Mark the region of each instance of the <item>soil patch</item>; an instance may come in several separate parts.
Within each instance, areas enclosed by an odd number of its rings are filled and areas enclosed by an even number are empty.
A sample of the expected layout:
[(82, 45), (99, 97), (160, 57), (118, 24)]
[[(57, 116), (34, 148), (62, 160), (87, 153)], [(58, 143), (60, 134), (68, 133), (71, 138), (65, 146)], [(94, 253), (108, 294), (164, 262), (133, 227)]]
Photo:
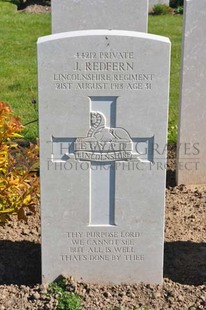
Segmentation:
[[(136, 309), (154, 309), (161, 310), (172, 309), (176, 310), (180, 309), (191, 310), (206, 309), (206, 186), (174, 186), (175, 174), (175, 148), (170, 146), (168, 154), (168, 165), (166, 199), (165, 240), (164, 273), (164, 283), (160, 285), (139, 284), (135, 285), (112, 285), (108, 286), (90, 285), (69, 279), (68, 291), (76, 292), (82, 296), (82, 310), (121, 310)], [(17, 222), (14, 217), (5, 227), (0, 227), (0, 310), (11, 310), (15, 309), (22, 310), (26, 309), (43, 310), (49, 309), (54, 310), (57, 303), (54, 297), (46, 296), (47, 287), (40, 284), (40, 222), (39, 209), (35, 215), (28, 213), (28, 222)]]

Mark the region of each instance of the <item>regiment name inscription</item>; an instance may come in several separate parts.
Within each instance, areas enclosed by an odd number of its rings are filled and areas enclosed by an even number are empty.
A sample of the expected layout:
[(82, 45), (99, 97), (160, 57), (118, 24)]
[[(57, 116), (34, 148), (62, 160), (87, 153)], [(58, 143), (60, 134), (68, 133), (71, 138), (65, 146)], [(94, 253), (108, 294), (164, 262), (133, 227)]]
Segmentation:
[[(134, 56), (135, 52), (124, 52), (122, 53), (117, 51), (108, 53), (100, 52), (78, 52), (73, 56), (74, 62), (72, 68), (69, 68), (67, 72), (54, 73), (53, 78), (56, 90), (69, 90), (73, 89), (78, 90), (85, 90), (89, 89), (102, 90), (152, 90), (152, 83), (154, 79), (154, 73), (138, 72), (138, 68), (135, 67)], [(111, 61), (101, 61), (106, 59)], [(117, 61), (112, 61), (114, 58)], [(123, 72), (121, 73), (115, 73), (117, 72)]]

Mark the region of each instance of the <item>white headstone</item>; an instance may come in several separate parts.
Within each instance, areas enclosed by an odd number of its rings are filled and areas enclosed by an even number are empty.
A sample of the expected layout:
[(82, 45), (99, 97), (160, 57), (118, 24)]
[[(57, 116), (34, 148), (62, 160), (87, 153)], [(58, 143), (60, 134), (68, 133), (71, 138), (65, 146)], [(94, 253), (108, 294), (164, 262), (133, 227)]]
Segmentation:
[(92, 29), (127, 30), (145, 32), (147, 32), (148, 22), (148, 0), (139, 0), (135, 1), (133, 0), (52, 0), (52, 33), (57, 33), (69, 31), (84, 30)]
[(142, 281), (150, 283), (158, 283), (162, 281), (163, 266), (165, 173), (165, 156), (154, 153), (154, 146), (160, 150), (165, 148), (167, 133), (168, 91), (170, 44), (168, 38), (127, 31), (90, 30), (58, 34), (40, 38), (38, 42), (39, 108), (41, 164), (42, 251), (42, 270), (44, 282), (50, 282), (61, 274), (74, 276), (78, 280), (96, 283), (134, 283)]
[(178, 149), (177, 184), (206, 184), (206, 139), (205, 139), (206, 123), (206, 70), (206, 0), (189, 0), (185, 1), (184, 16), (183, 52), (182, 55), (182, 80), (180, 94), (179, 126)]

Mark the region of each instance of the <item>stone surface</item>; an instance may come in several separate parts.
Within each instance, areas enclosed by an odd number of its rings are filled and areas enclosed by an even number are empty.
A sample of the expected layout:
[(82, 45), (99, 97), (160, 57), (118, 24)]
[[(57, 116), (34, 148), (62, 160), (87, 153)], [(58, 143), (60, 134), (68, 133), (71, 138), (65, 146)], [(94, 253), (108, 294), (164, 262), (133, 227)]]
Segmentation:
[(84, 30), (93, 29), (126, 30), (145, 32), (147, 32), (148, 20), (148, 0), (140, 0), (136, 1), (132, 0), (52, 0), (52, 33), (57, 33), (69, 31)]
[(151, 11), (154, 6), (154, 5), (159, 4), (165, 4), (169, 6), (169, 0), (149, 0), (149, 11)]
[(165, 179), (165, 149), (167, 130), (170, 43), (167, 38), (129, 31), (87, 30), (53, 35), (38, 39), (38, 50), (39, 115), (40, 129), (42, 237), (42, 270), (44, 282), (50, 282), (61, 274), (74, 276), (78, 280), (94, 283), (134, 283), (138, 282), (157, 283), (162, 282), (163, 264), (163, 246)]
[(178, 184), (202, 184), (206, 183), (206, 141), (205, 137), (206, 123), (205, 105), (206, 91), (205, 85), (206, 81), (205, 71), (206, 73), (206, 39), (205, 35), (206, 29), (206, 1), (204, 0), (194, 1), (196, 0), (185, 1), (185, 10), (183, 42), (182, 65), (182, 79), (180, 95), (179, 127), (178, 148), (179, 152), (178, 156), (177, 181)]

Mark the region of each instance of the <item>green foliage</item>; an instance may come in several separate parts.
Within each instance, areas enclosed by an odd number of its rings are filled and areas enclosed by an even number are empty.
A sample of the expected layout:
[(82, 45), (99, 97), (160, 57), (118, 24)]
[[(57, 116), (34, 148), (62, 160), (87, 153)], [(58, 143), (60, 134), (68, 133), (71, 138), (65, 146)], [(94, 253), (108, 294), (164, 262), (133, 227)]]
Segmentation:
[(178, 6), (175, 10), (175, 14), (179, 14), (182, 15), (184, 11), (183, 6)]
[(67, 280), (63, 278), (60, 279), (50, 284), (48, 290), (48, 294), (51, 295), (55, 295), (55, 299), (57, 295), (58, 303), (58, 304), (55, 310), (80, 310), (81, 308), (81, 300), (80, 296), (74, 293), (70, 292), (69, 293), (66, 289), (67, 285)]
[(172, 9), (168, 6), (165, 4), (158, 4), (154, 5), (154, 6), (152, 10), (153, 14), (154, 15), (165, 15), (172, 14)]
[(170, 0), (170, 4), (169, 2), (170, 7), (174, 8), (181, 7), (179, 6), (183, 7), (184, 5), (184, 0)]
[(32, 145), (28, 148), (22, 148), (12, 140), (21, 137), (20, 133), (23, 127), (20, 123), (18, 118), (13, 116), (11, 108), (6, 104), (0, 101), (0, 223), (4, 223), (9, 219), (9, 215), (17, 214), (19, 220), (22, 219), (26, 219), (26, 214), (25, 209), (29, 208), (30, 211), (35, 212), (35, 208), (39, 201), (39, 181), (35, 171), (35, 169), (38, 164), (38, 149), (37, 145)]
[[(32, 2), (28, 0), (0, 0), (3, 2), (7, 2), (11, 3), (15, 5), (19, 8), (21, 9), (22, 8), (26, 6), (27, 2), (31, 2), (30, 3)], [(44, 6), (44, 4), (47, 5), (52, 1), (49, 0), (41, 0), (41, 2)], [(37, 3), (40, 1), (36, 1), (34, 0), (33, 2), (35, 5), (35, 1)]]
[(0, 0), (3, 2), (7, 2), (12, 3), (17, 6), (21, 5), (23, 2), (23, 0)]

